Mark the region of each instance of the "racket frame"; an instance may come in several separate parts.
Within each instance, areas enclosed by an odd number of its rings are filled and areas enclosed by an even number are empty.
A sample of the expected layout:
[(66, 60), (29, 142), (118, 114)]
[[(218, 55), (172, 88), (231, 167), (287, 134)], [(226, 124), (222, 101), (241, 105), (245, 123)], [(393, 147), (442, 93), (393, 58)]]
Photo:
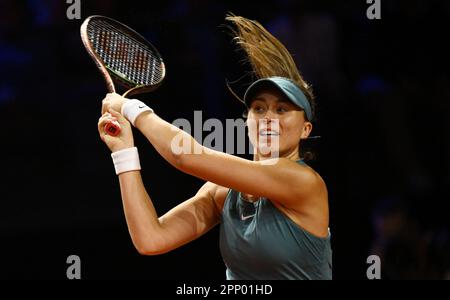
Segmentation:
[[(80, 28), (80, 33), (82, 41), (87, 51), (94, 61), (101, 72), (106, 82), (108, 92), (112, 93), (116, 93), (116, 87), (114, 83), (116, 82), (129, 89), (122, 95), (124, 97), (152, 91), (160, 86), (165, 76), (166, 70), (165, 65), (159, 53), (156, 48), (141, 35), (129, 27), (113, 19), (99, 15), (91, 15), (82, 24)], [(94, 19), (99, 19), (107, 22), (117, 29), (124, 32), (125, 34), (130, 35), (137, 40), (147, 46), (157, 55), (160, 60), (161, 66), (161, 71), (160, 80), (154, 84), (150, 85), (137, 85), (119, 74), (114, 70), (110, 69), (103, 60), (97, 53), (94, 48), (88, 34), (88, 24)]]

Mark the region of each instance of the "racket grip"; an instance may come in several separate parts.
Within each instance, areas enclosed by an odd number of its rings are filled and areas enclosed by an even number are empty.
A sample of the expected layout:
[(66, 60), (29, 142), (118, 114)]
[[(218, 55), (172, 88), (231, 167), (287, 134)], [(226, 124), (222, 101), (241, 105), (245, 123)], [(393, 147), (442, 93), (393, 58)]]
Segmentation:
[(120, 124), (116, 121), (114, 121), (107, 123), (105, 126), (105, 131), (106, 131), (108, 135), (113, 136), (117, 136), (120, 134), (121, 130)]

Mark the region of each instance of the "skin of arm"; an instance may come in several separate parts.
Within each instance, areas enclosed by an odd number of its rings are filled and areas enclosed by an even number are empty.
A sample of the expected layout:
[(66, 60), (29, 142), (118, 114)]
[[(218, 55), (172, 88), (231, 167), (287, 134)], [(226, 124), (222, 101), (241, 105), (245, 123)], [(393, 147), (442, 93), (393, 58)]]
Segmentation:
[[(286, 158), (281, 158), (270, 164), (247, 160), (224, 153), (212, 150), (202, 146), (189, 134), (162, 119), (153, 112), (144, 112), (135, 120), (135, 125), (146, 137), (165, 160), (181, 171), (213, 183), (219, 186), (230, 188), (249, 194), (257, 196), (263, 196), (275, 202), (276, 206), (285, 211), (294, 221), (300, 214), (303, 220), (308, 220), (306, 225), (319, 235), (325, 235), (328, 224), (328, 210), (326, 186), (318, 174), (308, 167), (302, 166), (293, 161)], [(116, 94), (108, 94), (103, 103), (103, 110), (105, 111), (112, 107), (119, 109), (126, 99)], [(177, 151), (182, 148), (185, 151)]]
[[(284, 158), (275, 159), (274, 163), (251, 161), (207, 148), (198, 143), (194, 138), (187, 133), (162, 119), (154, 113), (142, 113), (135, 122), (136, 127), (142, 132), (155, 148), (168, 162), (181, 171), (205, 180), (213, 182), (221, 186), (225, 186), (251, 195), (264, 196), (287, 207), (294, 208), (300, 208), (302, 204), (298, 200), (311, 198), (318, 191), (322, 191), (323, 181), (319, 179), (317, 174), (308, 167), (301, 166), (291, 160)], [(187, 149), (187, 151), (173, 150), (175, 141), (177, 149)]]
[(155, 255), (168, 252), (185, 244), (201, 236), (219, 223), (222, 206), (228, 189), (223, 188), (209, 182), (205, 183), (194, 196), (178, 205), (159, 218), (158, 217), (152, 202), (143, 184), (139, 170), (130, 172), (122, 173), (119, 177), (123, 205), (129, 232), (135, 247), (141, 255)]
[[(134, 245), (140, 254), (147, 255), (154, 255), (168, 252), (197, 238), (205, 233), (220, 222), (220, 215), (228, 189), (209, 182), (205, 183), (193, 197), (181, 203), (159, 218), (150, 197), (143, 184), (140, 172), (136, 170), (119, 174), (119, 179), (122, 202), (129, 232)], [(101, 139), (105, 142), (112, 152), (134, 147), (134, 142), (130, 123), (121, 115), (112, 109), (108, 112), (103, 114), (98, 123), (98, 128)], [(112, 121), (118, 121), (122, 129), (120, 135), (115, 138), (105, 133), (105, 124)]]

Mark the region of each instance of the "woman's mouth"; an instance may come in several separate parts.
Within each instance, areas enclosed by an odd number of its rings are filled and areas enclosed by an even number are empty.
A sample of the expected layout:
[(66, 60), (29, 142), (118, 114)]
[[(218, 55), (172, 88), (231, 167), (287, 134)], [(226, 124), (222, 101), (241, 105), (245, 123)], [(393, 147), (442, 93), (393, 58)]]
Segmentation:
[(259, 133), (260, 136), (278, 136), (280, 135), (279, 132), (272, 130), (262, 129), (264, 130), (260, 130)]

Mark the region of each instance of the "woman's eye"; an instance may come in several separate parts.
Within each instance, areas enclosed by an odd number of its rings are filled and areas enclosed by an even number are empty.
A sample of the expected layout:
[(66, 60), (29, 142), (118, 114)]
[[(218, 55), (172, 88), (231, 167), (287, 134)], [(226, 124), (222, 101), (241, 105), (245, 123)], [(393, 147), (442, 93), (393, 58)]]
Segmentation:
[(257, 106), (252, 109), (257, 113), (261, 113), (264, 112), (264, 109), (261, 107)]
[(278, 109), (277, 107), (277, 112), (281, 113), (289, 111), (287, 109), (283, 107), (279, 107)]

